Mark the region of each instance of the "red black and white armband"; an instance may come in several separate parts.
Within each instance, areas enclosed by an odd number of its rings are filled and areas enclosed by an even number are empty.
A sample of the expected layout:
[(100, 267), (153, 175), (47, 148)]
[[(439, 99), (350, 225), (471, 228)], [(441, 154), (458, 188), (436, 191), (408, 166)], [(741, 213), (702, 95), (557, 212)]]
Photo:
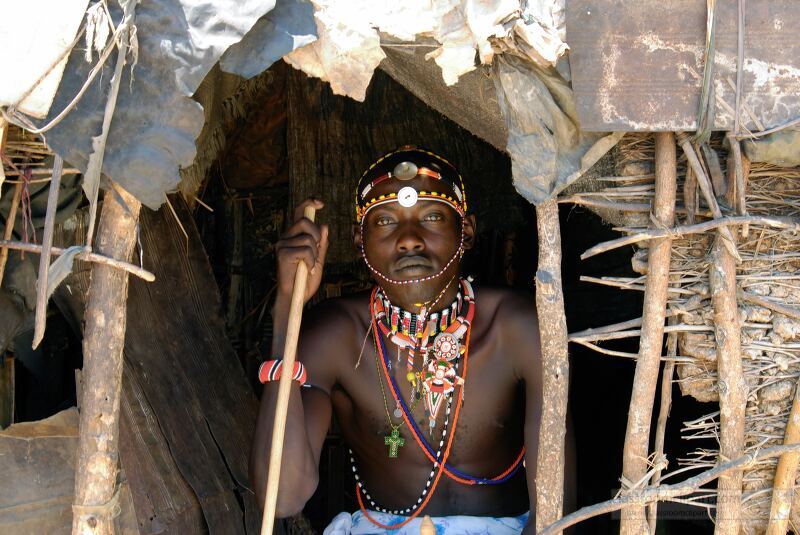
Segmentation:
[[(278, 381), (281, 376), (283, 365), (283, 360), (267, 360), (261, 364), (258, 374), (259, 379), (262, 384), (273, 381)], [(292, 380), (298, 382), (301, 386), (305, 385), (307, 377), (305, 366), (300, 362), (295, 361), (293, 369)]]

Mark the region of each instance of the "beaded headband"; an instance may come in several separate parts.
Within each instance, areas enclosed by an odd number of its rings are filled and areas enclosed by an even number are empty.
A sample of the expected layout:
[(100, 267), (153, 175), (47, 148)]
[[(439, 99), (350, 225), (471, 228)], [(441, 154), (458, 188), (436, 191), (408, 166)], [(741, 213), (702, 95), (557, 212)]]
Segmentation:
[[(462, 177), (451, 163), (435, 153), (422, 149), (406, 146), (384, 155), (371, 165), (362, 175), (356, 188), (355, 197), (356, 220), (360, 223), (368, 211), (378, 205), (395, 202), (407, 207), (413, 206), (419, 200), (431, 200), (444, 203), (452, 207), (463, 217), (467, 211), (466, 196)], [(417, 176), (427, 176), (450, 186), (453, 191), (452, 195), (436, 192), (417, 191), (414, 187), (407, 186), (402, 188), (397, 192), (373, 197), (367, 201), (367, 196), (372, 189), (383, 181), (393, 178), (402, 181), (411, 180)], [(397, 159), (406, 155), (391, 171), (382, 174), (368, 182), (366, 180), (377, 166), (385, 164), (388, 158)], [(421, 160), (431, 160), (434, 165), (442, 164), (452, 172), (448, 173), (435, 170), (417, 163)]]

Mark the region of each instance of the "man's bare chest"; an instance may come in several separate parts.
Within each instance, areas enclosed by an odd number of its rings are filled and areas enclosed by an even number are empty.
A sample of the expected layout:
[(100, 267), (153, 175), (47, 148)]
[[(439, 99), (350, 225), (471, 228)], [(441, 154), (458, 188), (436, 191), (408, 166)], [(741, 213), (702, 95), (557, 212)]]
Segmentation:
[[(333, 392), (332, 401), (337, 420), (346, 438), (379, 445), (383, 444), (388, 453), (392, 445), (393, 430), (397, 429), (396, 438), (404, 439), (404, 444), (415, 443), (414, 448), (420, 446), (420, 437), (434, 449), (438, 449), (446, 432), (458, 434), (453, 446), (454, 459), (470, 459), (495, 446), (499, 440), (520, 442), (524, 425), (524, 397), (522, 385), (514, 378), (510, 366), (503, 366), (502, 356), (479, 350), (457, 363), (456, 370), (464, 380), (442, 404), (434, 427), (431, 427), (430, 412), (424, 398), (425, 392), (415, 387), (407, 378), (406, 361), (393, 355), (389, 366), (384, 367), (373, 350), (366, 349), (359, 365), (340, 377), (340, 384)], [(458, 421), (454, 410), (460, 402)]]

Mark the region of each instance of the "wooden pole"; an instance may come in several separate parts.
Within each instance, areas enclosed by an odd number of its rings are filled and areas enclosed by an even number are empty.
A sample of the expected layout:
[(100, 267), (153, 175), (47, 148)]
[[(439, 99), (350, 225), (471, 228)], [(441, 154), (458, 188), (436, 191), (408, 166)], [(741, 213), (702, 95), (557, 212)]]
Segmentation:
[[(773, 490), (770, 515), (766, 535), (785, 535), (787, 531), (795, 489), (795, 481), (797, 474), (798, 463), (800, 462), (800, 451), (782, 454), (778, 461), (773, 484)], [(796, 387), (792, 406), (785, 431), (783, 444), (788, 445), (800, 442), (800, 381)]]
[[(85, 314), (83, 383), (81, 402), (79, 445), (75, 478), (75, 492), (73, 510), (73, 535), (110, 535), (114, 533), (113, 519), (118, 511), (118, 495), (115, 489), (117, 476), (119, 416), (124, 341), (125, 337), (128, 272), (103, 264), (93, 264)], [(106, 191), (95, 247), (101, 254), (125, 261), (129, 259), (136, 243), (136, 226), (141, 205), (134, 197), (120, 188), (116, 191)]]
[[(300, 262), (297, 267), (292, 295), (291, 299), (283, 357), (283, 363), (276, 405), (270, 454), (268, 477), (261, 531), (261, 535), (271, 535), (273, 531), (278, 493), (288, 405), (291, 390), (292, 374), (295, 361), (309, 268), (304, 262)], [(314, 222), (316, 209), (312, 206), (307, 206), (304, 211), (304, 217)]]
[[(648, 264), (648, 275), (646, 279), (640, 345), (634, 378), (623, 455), (623, 479), (631, 485), (643, 479), (648, 469), (648, 456), (651, 421), (662, 350), (671, 253), (672, 237), (661, 237), (650, 241)], [(671, 132), (655, 133), (655, 162), (656, 186), (653, 216), (658, 225), (668, 228), (673, 224), (676, 195), (676, 148), (674, 136)], [(624, 535), (641, 535), (649, 530), (644, 507), (639, 504), (622, 508), (620, 533)]]
[[(659, 413), (657, 423), (654, 447), (656, 463), (664, 454), (666, 427), (672, 403), (672, 380), (674, 373), (675, 361), (667, 360), (664, 364), (661, 381), (661, 395)], [(657, 502), (653, 502), (648, 507), (648, 522), (650, 535), (655, 535), (656, 533), (658, 511)], [(667, 357), (675, 357), (677, 353), (677, 333), (673, 332), (668, 335), (667, 342)], [(657, 486), (663, 470), (660, 466), (655, 471), (650, 481), (652, 486)], [(669, 323), (675, 322), (673, 317)]]
[(542, 357), (542, 389), (543, 393), (536, 465), (536, 523), (537, 531), (561, 518), (563, 510), (566, 421), (569, 379), (568, 336), (565, 313), (561, 271), (561, 236), (557, 201), (553, 199), (539, 204), (536, 208), (539, 253), (536, 277), (536, 301)]
[[(5, 240), (10, 240), (12, 236), (16, 218), (17, 208), (19, 204), (22, 190), (22, 184), (16, 184), (14, 190), (8, 216), (6, 220), (3, 238)], [(0, 154), (4, 152), (8, 131), (8, 123), (0, 116)], [(2, 285), (3, 277), (9, 253), (7, 249), (0, 249), (0, 288)], [(5, 180), (5, 172), (3, 163), (0, 160), (0, 188)]]
[(62, 157), (56, 154), (53, 170), (53, 175), (49, 187), (48, 198), (42, 244), (42, 251), (40, 256), (37, 285), (34, 334), (31, 348), (36, 349), (42, 340), (45, 332), (48, 297), (47, 293), (48, 287), (48, 273), (50, 266), (51, 252), (55, 222), (63, 165)]
[[(741, 355), (741, 328), (738, 314), (736, 276), (736, 260), (725, 245), (725, 237), (720, 231), (710, 253), (709, 279), (714, 317), (714, 326), (717, 350), (719, 402), (720, 406), (720, 462), (740, 457), (744, 451), (745, 417), (747, 389), (742, 370)], [(741, 521), (742, 470), (735, 470), (720, 476), (717, 488), (716, 523), (715, 534), (739, 535)]]

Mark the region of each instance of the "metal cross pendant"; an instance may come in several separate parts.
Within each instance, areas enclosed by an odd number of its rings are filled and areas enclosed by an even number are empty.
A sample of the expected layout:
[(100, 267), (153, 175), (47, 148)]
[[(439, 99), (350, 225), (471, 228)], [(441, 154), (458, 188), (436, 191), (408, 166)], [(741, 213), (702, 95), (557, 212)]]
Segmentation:
[(404, 446), (405, 441), (399, 434), (399, 427), (393, 427), (390, 435), (384, 437), (385, 445), (389, 446), (389, 458), (398, 458), (398, 448)]

